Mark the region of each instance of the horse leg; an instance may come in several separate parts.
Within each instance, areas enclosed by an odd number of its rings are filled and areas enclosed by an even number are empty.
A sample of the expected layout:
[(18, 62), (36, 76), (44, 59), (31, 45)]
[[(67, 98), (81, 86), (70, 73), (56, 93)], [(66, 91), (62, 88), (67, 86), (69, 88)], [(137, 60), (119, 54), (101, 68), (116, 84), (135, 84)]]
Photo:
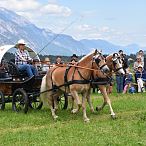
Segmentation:
[(85, 122), (89, 122), (91, 120), (87, 117), (86, 110), (86, 99), (88, 95), (88, 93), (86, 94), (85, 92), (82, 96), (82, 106), (83, 114), (83, 118)]
[(91, 89), (89, 89), (87, 96), (87, 101), (89, 105), (90, 109), (91, 112), (94, 113), (94, 109), (93, 104), (92, 104), (90, 95)]
[(71, 95), (71, 100), (70, 98), (71, 104), (71, 110), (73, 110), (74, 106), (74, 99)]
[(58, 100), (57, 102), (58, 96), (54, 96), (54, 101), (53, 99), (54, 105), (54, 107), (55, 113), (58, 109)]
[[(103, 104), (100, 106), (96, 106), (96, 110), (99, 111), (103, 109), (107, 103), (106, 98), (104, 96), (103, 97), (104, 101)], [(102, 94), (102, 96), (104, 91), (103, 90), (105, 87), (102, 85), (99, 85), (99, 88)]]
[(77, 106), (77, 108), (76, 109), (72, 109), (72, 111), (71, 111), (73, 114), (78, 112), (80, 110), (81, 106), (81, 102), (78, 95), (76, 91), (72, 91), (71, 93), (72, 97), (76, 100)]
[(104, 85), (100, 85), (99, 87), (102, 94), (104, 98), (104, 102), (102, 106), (97, 109), (103, 109), (103, 108), (106, 104), (107, 103), (109, 105), (112, 118), (115, 118), (115, 113), (113, 112), (113, 108), (112, 108), (110, 99), (106, 91), (106, 87)]
[(57, 119), (58, 117), (55, 112), (55, 109), (53, 107), (53, 103), (54, 101), (53, 96), (50, 96), (49, 100), (48, 101), (48, 102), (50, 106), (51, 112), (53, 119)]

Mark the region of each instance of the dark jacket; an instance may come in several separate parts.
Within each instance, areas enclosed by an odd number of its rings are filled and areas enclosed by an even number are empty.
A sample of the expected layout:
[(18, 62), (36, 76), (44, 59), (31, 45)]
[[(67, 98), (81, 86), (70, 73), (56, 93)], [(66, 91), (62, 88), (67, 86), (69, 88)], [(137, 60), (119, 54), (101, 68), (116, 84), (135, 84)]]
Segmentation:
[(142, 72), (136, 71), (136, 75), (135, 73), (136, 79), (139, 78), (143, 78), (141, 79), (146, 80), (146, 71), (144, 69)]

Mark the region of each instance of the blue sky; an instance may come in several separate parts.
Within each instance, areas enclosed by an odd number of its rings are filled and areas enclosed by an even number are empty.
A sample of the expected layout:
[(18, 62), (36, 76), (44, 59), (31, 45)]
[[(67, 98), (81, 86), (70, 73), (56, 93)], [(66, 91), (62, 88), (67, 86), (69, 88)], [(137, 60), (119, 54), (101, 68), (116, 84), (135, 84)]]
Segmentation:
[[(133, 43), (137, 43), (142, 46), (146, 46), (146, 18), (145, 20), (146, 12), (146, 0), (5, 0), (0, 1), (0, 6), (9, 8), (9, 9), (14, 10), (19, 14), (24, 16), (32, 22), (38, 26), (44, 28), (49, 29), (57, 33), (61, 32), (61, 30), (71, 23), (75, 19), (77, 21), (67, 30), (64, 33), (71, 35), (76, 39), (104, 39), (113, 43), (123, 45), (127, 45)], [(10, 6), (9, 4), (13, 4)]]

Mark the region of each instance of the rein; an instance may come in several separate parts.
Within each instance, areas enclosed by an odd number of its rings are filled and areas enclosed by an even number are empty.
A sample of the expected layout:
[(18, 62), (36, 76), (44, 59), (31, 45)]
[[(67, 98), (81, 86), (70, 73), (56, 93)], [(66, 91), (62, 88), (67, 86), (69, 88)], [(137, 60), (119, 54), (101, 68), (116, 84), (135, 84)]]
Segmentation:
[[(66, 67), (71, 66), (72, 67), (84, 69), (97, 72), (98, 70), (99, 69), (94, 69), (80, 66), (76, 65), (66, 65), (62, 64), (64, 65), (60, 64), (62, 65), (57, 64), (56, 66), (61, 67)], [(107, 64), (103, 65), (104, 66)], [(101, 68), (101, 67), (100, 66), (100, 68)]]

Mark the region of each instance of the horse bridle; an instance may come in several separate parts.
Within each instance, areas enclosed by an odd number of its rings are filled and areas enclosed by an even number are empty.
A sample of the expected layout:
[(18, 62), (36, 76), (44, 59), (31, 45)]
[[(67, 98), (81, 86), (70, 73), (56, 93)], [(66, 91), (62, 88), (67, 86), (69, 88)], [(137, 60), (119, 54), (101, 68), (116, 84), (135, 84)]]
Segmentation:
[(114, 72), (118, 72), (119, 70), (123, 68), (124, 67), (120, 67), (116, 69), (116, 65), (117, 63), (115, 61), (120, 59), (120, 57), (117, 57), (116, 60), (113, 60), (114, 70)]
[(102, 57), (100, 58), (105, 59), (105, 58), (100, 52), (99, 55), (97, 58), (94, 58), (93, 63), (95, 59), (96, 66), (97, 65), (98, 66), (100, 70), (103, 70), (101, 69), (107, 65), (106, 63), (101, 66), (99, 66), (100, 61), (103, 61), (99, 58)]

